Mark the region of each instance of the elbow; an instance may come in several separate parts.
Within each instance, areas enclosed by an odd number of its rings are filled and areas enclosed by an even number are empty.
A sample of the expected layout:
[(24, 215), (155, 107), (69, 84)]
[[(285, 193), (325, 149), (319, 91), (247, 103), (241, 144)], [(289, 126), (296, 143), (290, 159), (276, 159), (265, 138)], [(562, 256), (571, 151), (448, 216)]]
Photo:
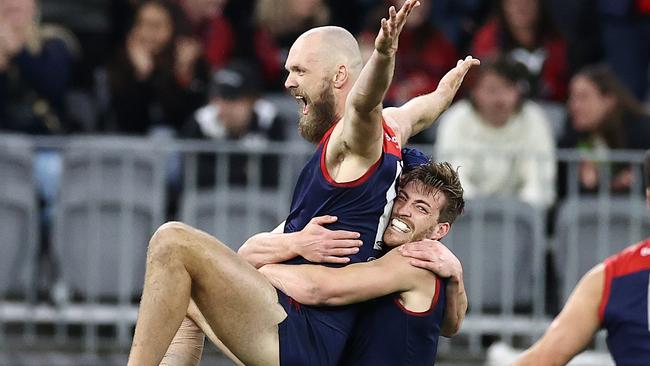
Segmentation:
[(363, 116), (367, 116), (376, 115), (381, 116), (382, 108), (381, 101), (376, 102), (372, 101), (372, 97), (363, 93), (356, 93), (350, 96), (346, 106), (346, 110), (354, 111), (355, 114)]
[(450, 338), (456, 335), (460, 330), (462, 322), (462, 320), (458, 318), (456, 318), (456, 319), (445, 322), (441, 327), (440, 331), (440, 335), (447, 338)]
[(247, 262), (255, 268), (258, 269), (265, 264), (261, 261), (257, 260), (252, 249), (252, 245), (249, 244), (249, 239), (237, 250), (237, 254)]
[(334, 306), (343, 305), (341, 298), (336, 291), (336, 287), (332, 284), (327, 281), (314, 281), (310, 285), (306, 291), (309, 303), (304, 303), (308, 305), (321, 306)]

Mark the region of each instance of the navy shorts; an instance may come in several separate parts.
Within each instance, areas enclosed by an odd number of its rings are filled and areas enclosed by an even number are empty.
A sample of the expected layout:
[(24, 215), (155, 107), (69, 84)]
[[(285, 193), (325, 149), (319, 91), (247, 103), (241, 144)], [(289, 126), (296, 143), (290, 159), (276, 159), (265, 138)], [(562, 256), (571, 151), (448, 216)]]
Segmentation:
[(279, 324), (280, 366), (336, 366), (340, 360), (347, 338), (346, 334), (340, 330), (322, 321), (321, 309), (302, 305), (278, 290), (277, 291), (279, 302), (287, 313), (287, 318)]

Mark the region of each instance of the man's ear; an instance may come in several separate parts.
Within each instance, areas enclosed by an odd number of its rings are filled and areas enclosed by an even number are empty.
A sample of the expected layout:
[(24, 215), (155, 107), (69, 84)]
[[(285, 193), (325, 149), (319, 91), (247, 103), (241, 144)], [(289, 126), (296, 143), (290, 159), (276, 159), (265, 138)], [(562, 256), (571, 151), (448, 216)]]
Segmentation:
[(439, 223), (434, 227), (433, 232), (431, 236), (431, 239), (440, 241), (444, 236), (446, 236), (450, 229), (450, 225), (447, 221), (443, 223)]
[(648, 209), (650, 209), (650, 187), (648, 188), (646, 188), (646, 200)]
[(337, 66), (336, 72), (333, 78), (333, 85), (334, 87), (339, 89), (343, 87), (345, 85), (349, 78), (349, 73), (347, 67), (342, 64)]

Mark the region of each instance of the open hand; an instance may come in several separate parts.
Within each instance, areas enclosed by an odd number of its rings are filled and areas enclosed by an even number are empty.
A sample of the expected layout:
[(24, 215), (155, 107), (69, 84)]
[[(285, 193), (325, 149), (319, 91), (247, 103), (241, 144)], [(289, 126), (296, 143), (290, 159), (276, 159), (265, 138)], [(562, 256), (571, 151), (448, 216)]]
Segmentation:
[(380, 53), (386, 55), (394, 55), (398, 46), (398, 39), (408, 16), (412, 9), (420, 5), (420, 2), (416, 0), (406, 0), (399, 11), (398, 13), (393, 5), (389, 9), (389, 19), (381, 18), (381, 29), (375, 41), (375, 49)]
[(397, 249), (403, 256), (411, 258), (409, 263), (416, 267), (422, 268), (430, 271), (442, 278), (454, 277), (458, 279), (462, 278), (462, 266), (458, 258), (446, 247), (440, 242), (435, 240), (425, 239), (425, 240), (404, 244)]
[(347, 263), (351, 260), (346, 256), (356, 254), (363, 243), (359, 240), (360, 234), (355, 232), (340, 230), (329, 230), (323, 226), (337, 221), (336, 216), (319, 216), (312, 219), (299, 233), (298, 239), (293, 245), (293, 251), (304, 258), (312, 262), (319, 263), (325, 262), (330, 263)]
[(128, 57), (135, 70), (136, 78), (139, 80), (145, 80), (150, 76), (154, 69), (154, 61), (152, 53), (148, 48), (141, 40), (135, 32), (128, 36), (126, 45)]
[(448, 92), (455, 96), (462, 83), (466, 75), (472, 67), (480, 65), (480, 60), (476, 59), (471, 56), (467, 56), (464, 60), (458, 60), (456, 67), (447, 72), (440, 81), (438, 86), (438, 90)]

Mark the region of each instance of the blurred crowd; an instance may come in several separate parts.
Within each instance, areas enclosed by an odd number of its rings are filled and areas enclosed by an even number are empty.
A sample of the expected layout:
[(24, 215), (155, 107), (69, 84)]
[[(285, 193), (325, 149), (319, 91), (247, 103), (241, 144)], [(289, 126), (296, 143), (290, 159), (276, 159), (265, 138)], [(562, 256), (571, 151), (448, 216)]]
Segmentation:
[[(389, 4), (399, 6), (404, 0), (97, 0), (0, 0), (0, 131), (42, 135), (62, 135), (75, 133), (149, 135), (163, 132), (172, 136), (250, 142), (287, 140), (295, 122), (284, 120), (276, 105), (266, 97), (283, 93), (284, 62), (291, 44), (299, 34), (312, 27), (329, 24), (341, 25), (357, 36), (363, 52), (369, 56), (381, 17)], [(394, 80), (384, 104), (398, 106), (413, 97), (435, 89), (441, 77), (468, 53), (482, 60), (482, 66), (468, 76), (456, 103), (442, 116), (438, 129), (424, 132), (411, 142), (433, 144), (437, 157), (464, 167), (460, 173), (469, 198), (484, 195), (514, 195), (535, 206), (547, 208), (566, 192), (553, 182), (566, 180), (566, 170), (554, 160), (556, 148), (573, 148), (589, 151), (650, 148), (650, 119), (648, 114), (650, 58), (650, 0), (425, 0), (409, 20), (401, 36)], [(578, 176), (581, 191), (593, 192), (605, 183), (614, 192), (629, 190), (635, 178), (628, 166), (613, 166), (611, 182), (599, 182), (599, 163), (582, 161)], [(272, 185), (273, 164), (265, 164), (267, 184)], [(507, 158), (495, 150), (505, 150), (523, 158)], [(209, 172), (199, 184), (211, 184)], [(232, 177), (230, 181), (243, 182), (245, 178)]]

